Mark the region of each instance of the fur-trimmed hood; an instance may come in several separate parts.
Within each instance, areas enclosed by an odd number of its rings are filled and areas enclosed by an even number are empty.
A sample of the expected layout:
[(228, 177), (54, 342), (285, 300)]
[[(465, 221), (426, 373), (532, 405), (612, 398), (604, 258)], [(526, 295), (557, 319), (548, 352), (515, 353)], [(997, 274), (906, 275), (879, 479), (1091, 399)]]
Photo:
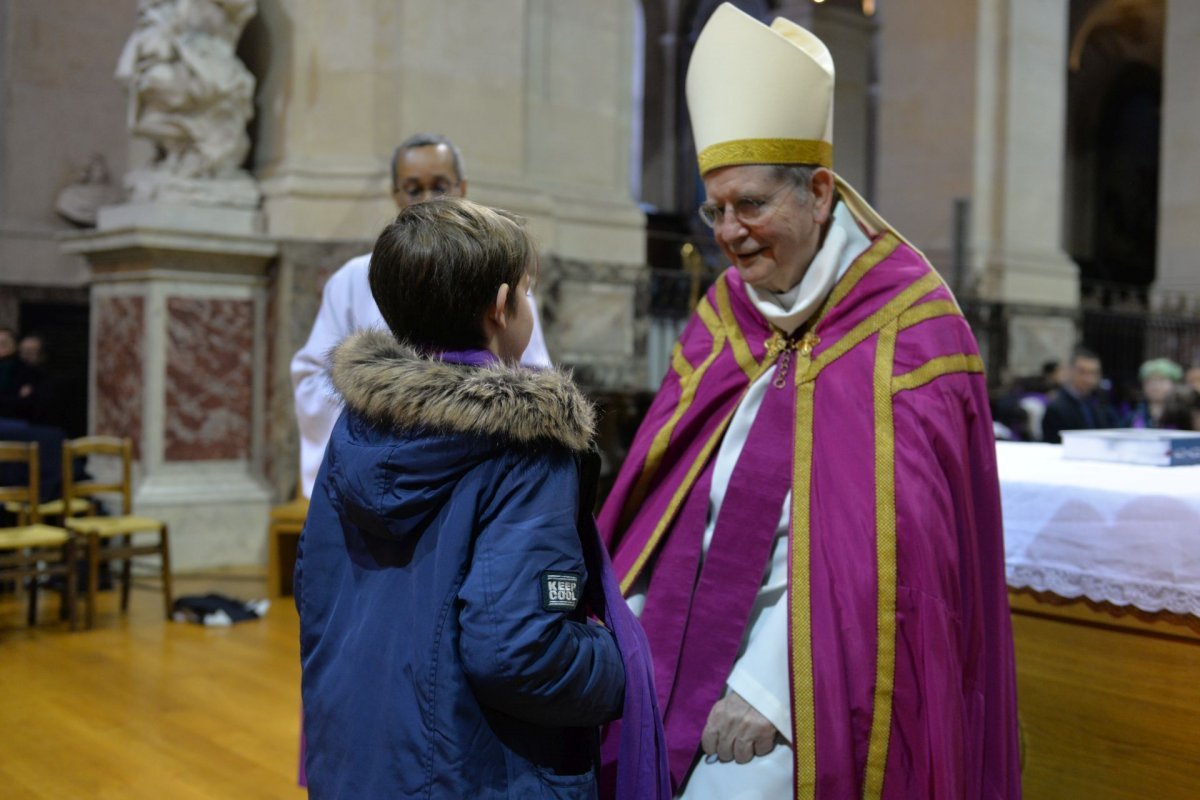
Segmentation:
[(386, 331), (370, 330), (349, 336), (332, 354), (332, 382), (348, 408), (373, 424), (385, 424), (402, 430), (423, 429), (438, 433), (460, 433), (499, 439), (522, 445), (555, 443), (574, 451), (586, 450), (595, 429), (594, 409), (565, 372), (499, 364), (485, 367), (473, 367), (439, 361), (424, 356)]

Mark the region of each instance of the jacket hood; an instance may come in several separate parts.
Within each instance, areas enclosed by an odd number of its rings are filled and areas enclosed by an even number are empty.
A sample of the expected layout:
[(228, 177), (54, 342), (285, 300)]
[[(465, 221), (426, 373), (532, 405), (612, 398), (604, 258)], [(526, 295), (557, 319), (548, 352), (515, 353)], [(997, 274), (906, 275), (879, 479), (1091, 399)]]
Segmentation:
[(348, 411), (339, 422), (329, 443), (328, 483), (344, 518), (364, 531), (377, 549), (363, 563), (389, 561), (388, 548), (380, 539), (415, 541), (441, 514), (451, 513), (456, 491), (466, 481), (478, 480), (475, 467), (508, 451), (515, 458), (523, 457), (514, 451), (560, 447), (572, 451), (586, 449), (594, 429), (593, 409), (565, 373), (498, 364), (480, 368), (443, 362), (424, 356), (385, 331), (373, 330), (351, 335), (332, 354), (331, 378)]
[(444, 362), (424, 356), (386, 331), (370, 330), (349, 336), (332, 354), (331, 381), (348, 408), (370, 423), (404, 430), (421, 429), (440, 434), (456, 433), (503, 440), (516, 445), (558, 444), (572, 451), (585, 451), (595, 430), (594, 408), (565, 373), (556, 369), (537, 370), (500, 363), (482, 368)]

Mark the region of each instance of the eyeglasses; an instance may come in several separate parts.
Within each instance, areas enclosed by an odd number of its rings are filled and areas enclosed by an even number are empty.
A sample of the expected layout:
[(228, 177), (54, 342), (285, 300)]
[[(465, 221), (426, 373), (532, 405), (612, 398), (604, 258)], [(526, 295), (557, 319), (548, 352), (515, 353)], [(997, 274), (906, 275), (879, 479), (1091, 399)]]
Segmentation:
[(404, 195), (410, 200), (415, 202), (427, 197), (432, 198), (441, 197), (454, 191), (459, 187), (460, 183), (447, 180), (439, 179), (429, 186), (414, 183), (402, 186), (397, 191)]
[(774, 207), (774, 199), (785, 190), (796, 189), (796, 184), (789, 182), (767, 195), (742, 195), (727, 203), (719, 204), (710, 202), (699, 205), (698, 212), (704, 223), (713, 228), (724, 223), (727, 206), (732, 206), (734, 218), (745, 225), (752, 225), (766, 217)]

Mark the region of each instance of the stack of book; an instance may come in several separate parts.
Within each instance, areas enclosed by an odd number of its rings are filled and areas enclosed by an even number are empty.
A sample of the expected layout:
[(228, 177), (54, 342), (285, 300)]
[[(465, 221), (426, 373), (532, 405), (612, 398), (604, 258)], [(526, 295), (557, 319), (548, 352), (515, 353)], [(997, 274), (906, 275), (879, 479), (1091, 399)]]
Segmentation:
[(1144, 429), (1104, 429), (1098, 430), (1062, 431), (1063, 458), (1106, 461), (1157, 466), (1183, 466), (1200, 464), (1200, 432)]

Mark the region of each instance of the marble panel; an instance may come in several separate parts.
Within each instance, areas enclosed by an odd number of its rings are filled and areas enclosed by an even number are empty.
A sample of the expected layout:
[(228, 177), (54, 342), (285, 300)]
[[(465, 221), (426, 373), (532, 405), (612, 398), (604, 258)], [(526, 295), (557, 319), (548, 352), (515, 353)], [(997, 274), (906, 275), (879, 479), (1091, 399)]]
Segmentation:
[(167, 299), (167, 349), (164, 436), (164, 456), (167, 461), (197, 461), (217, 459), (244, 459), (249, 457), (251, 440), (254, 305), (247, 300), (172, 297)]
[(95, 348), (95, 416), (91, 430), (98, 435), (128, 437), (133, 440), (135, 458), (140, 457), (144, 384), (143, 364), (144, 360), (145, 302), (141, 296), (97, 297), (94, 306), (97, 340)]

